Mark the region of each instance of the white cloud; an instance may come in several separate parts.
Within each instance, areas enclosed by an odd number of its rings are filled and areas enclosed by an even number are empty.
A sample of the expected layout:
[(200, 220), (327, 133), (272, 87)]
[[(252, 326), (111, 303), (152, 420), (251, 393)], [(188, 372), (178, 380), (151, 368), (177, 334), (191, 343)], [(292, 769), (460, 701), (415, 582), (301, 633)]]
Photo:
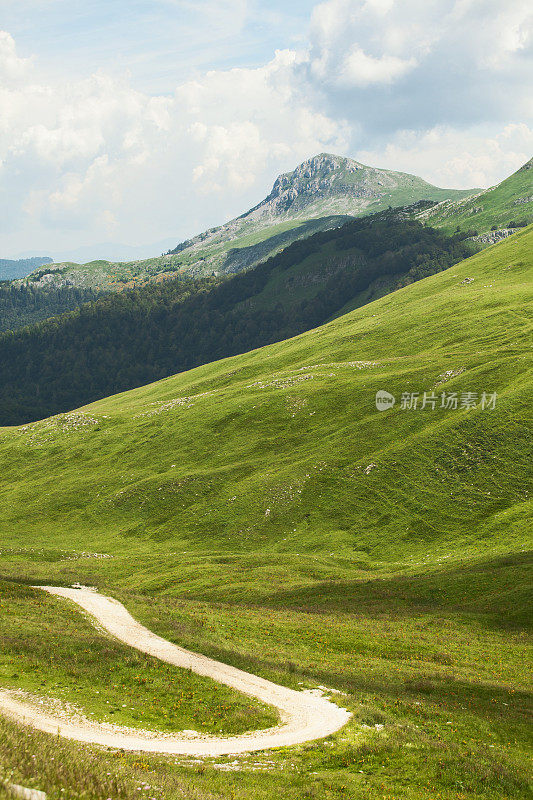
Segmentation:
[(402, 76), (416, 65), (418, 56), (425, 53), (432, 38), (425, 20), (421, 16), (409, 12), (406, 6), (418, 5), (423, 8), (422, 4), (406, 0), (401, 5), (391, 0), (329, 0), (315, 7), (311, 22), (311, 72), (330, 84), (365, 86), (376, 83), (388, 83)]
[(179, 103), (183, 100), (191, 116), (198, 119), (188, 128), (194, 141), (201, 145), (199, 160), (193, 172), (194, 183), (203, 193), (220, 192), (226, 189), (240, 191), (252, 187), (258, 176), (277, 163), (288, 164), (324, 148), (346, 150), (348, 143), (348, 133), (342, 122), (332, 120), (309, 105), (309, 100), (302, 96), (293, 80), (293, 66), (301, 62), (301, 57), (291, 51), (278, 51), (270, 63), (258, 69), (235, 69), (224, 72), (209, 72), (202, 81), (184, 85), (177, 90), (176, 97)]
[(498, 131), (474, 130), (467, 131), (444, 127), (437, 127), (426, 132), (401, 131), (383, 148), (365, 149), (358, 152), (358, 158), (364, 162), (402, 171), (413, 171), (439, 186), (460, 188), (487, 187), (497, 183), (517, 169), (530, 158), (533, 151), (533, 127), (523, 124), (508, 124)]
[(422, 0), (327, 0), (316, 7), (311, 22), (308, 76), (323, 91), (325, 107), (332, 116), (342, 107), (351, 120), (356, 120), (369, 134), (388, 135), (404, 128), (426, 128), (441, 124), (456, 125), (530, 119), (532, 111), (530, 76), (533, 65), (533, 8), (528, 0)]
[(365, 86), (378, 83), (391, 83), (415, 67), (417, 62), (414, 58), (408, 59), (402, 59), (395, 56), (386, 55), (376, 58), (368, 55), (359, 48), (354, 48), (346, 57), (339, 77), (340, 83), (350, 86)]
[(340, 64), (352, 50), (362, 50), (373, 58), (395, 57), (403, 59), (428, 55), (436, 51), (447, 51), (450, 60), (460, 53), (461, 59), (475, 65), (501, 67), (503, 60), (531, 47), (533, 11), (529, 0), (506, 0), (505, 5), (497, 0), (391, 0), (325, 0), (314, 9), (311, 24), (311, 40), (316, 58), (330, 57), (332, 66)]
[(31, 60), (22, 58), (17, 55), (15, 43), (12, 37), (6, 31), (0, 31), (0, 77), (4, 86), (18, 81), (25, 78), (31, 68)]

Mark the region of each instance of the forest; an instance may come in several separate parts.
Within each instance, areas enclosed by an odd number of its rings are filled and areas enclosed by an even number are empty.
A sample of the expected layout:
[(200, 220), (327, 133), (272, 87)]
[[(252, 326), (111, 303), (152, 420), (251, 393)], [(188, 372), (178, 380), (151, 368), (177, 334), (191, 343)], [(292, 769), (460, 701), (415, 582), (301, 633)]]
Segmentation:
[(17, 259), (6, 259), (0, 258), (0, 281), (22, 278), (28, 275), (35, 269), (45, 264), (49, 264), (53, 263), (53, 258), (42, 256), (44, 257), (36, 257)]
[(37, 288), (29, 284), (14, 284), (7, 281), (0, 283), (0, 332), (12, 330), (39, 322), (74, 309), (83, 304), (97, 299), (102, 294), (91, 289), (68, 287), (57, 288), (53, 287)]
[[(295, 243), (252, 270), (226, 278), (177, 279), (99, 297), (67, 313), (24, 328), (4, 332), (0, 337), (0, 424), (9, 425), (23, 423), (75, 408), (100, 398), (127, 390), (193, 367), (294, 336), (324, 323), (378, 278), (390, 277), (392, 289), (441, 271), (475, 252), (465, 233), (449, 236), (414, 221), (399, 221), (395, 215), (385, 213), (349, 222), (340, 228), (319, 233)], [(281, 297), (261, 302), (261, 295), (276, 277), (298, 270), (299, 280), (305, 283), (306, 263), (320, 264), (323, 252), (325, 261), (337, 263), (334, 271), (325, 272), (322, 280), (313, 279), (304, 296)], [(25, 300), (31, 307), (31, 294)]]

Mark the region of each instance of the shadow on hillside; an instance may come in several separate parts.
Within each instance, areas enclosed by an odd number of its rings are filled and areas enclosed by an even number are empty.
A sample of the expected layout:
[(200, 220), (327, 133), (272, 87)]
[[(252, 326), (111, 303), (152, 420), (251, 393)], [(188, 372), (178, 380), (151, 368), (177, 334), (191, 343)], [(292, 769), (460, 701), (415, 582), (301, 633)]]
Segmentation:
[(306, 238), (317, 232), (330, 229), (335, 227), (339, 227), (354, 218), (349, 216), (335, 215), (306, 221), (291, 229), (274, 235), (263, 241), (246, 247), (230, 249), (227, 254), (219, 269), (223, 273), (233, 273), (246, 269), (260, 261), (265, 259), (278, 250), (285, 248), (296, 240)]
[(401, 696), (403, 701), (409, 703), (411, 698), (422, 697), (449, 710), (467, 710), (471, 714), (498, 722), (510, 722), (529, 725), (533, 695), (527, 691), (519, 691), (493, 683), (475, 683), (471, 681), (457, 678), (450, 674), (444, 675), (423, 675), (424, 665), (420, 664), (420, 675), (391, 681), (391, 674), (375, 674), (369, 673), (363, 677), (348, 677), (340, 672), (337, 676), (333, 672), (315, 673), (314, 678), (336, 686), (353, 695), (368, 694), (394, 700)]
[[(345, 667), (337, 669), (332, 664), (329, 669), (309, 668), (300, 669), (295, 663), (278, 660), (274, 654), (270, 657), (242, 653), (229, 647), (208, 646), (204, 644), (201, 650), (211, 657), (223, 662), (275, 681), (292, 685), (299, 679), (335, 688), (359, 700), (367, 696), (381, 698), (385, 703), (398, 701), (410, 705), (418, 698), (424, 698), (427, 702), (449, 710), (464, 711), (490, 721), (493, 725), (526, 725), (530, 724), (533, 695), (528, 689), (520, 690), (507, 685), (480, 680), (478, 681), (454, 677), (452, 664), (444, 669), (438, 669), (436, 663), (429, 660), (418, 660), (416, 670), (399, 668), (393, 671), (387, 666), (380, 668), (373, 661), (373, 670), (357, 669), (355, 674)], [(356, 715), (357, 722), (372, 722), (363, 718), (366, 712), (363, 708)], [(289, 671), (292, 681), (284, 680)], [(373, 722), (382, 722), (386, 720), (375, 718)]]
[(486, 622), (500, 628), (531, 627), (533, 618), (533, 602), (531, 590), (531, 574), (532, 552), (523, 552), (499, 557), (416, 575), (401, 575), (384, 579), (322, 581), (310, 587), (272, 593), (262, 601), (262, 605), (295, 609), (317, 613), (400, 614), (438, 610), (481, 614)]

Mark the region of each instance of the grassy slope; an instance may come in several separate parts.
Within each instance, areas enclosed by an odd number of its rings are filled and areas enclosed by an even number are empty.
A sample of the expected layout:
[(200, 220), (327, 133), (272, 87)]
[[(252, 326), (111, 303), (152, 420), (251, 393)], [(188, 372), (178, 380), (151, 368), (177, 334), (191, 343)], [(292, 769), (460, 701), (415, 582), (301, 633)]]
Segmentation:
[[(186, 373), (89, 406), (82, 415), (71, 415), (2, 433), (2, 573), (31, 580), (92, 582), (122, 598), (142, 620), (171, 639), (291, 685), (325, 683), (348, 693), (342, 701), (355, 712), (354, 722), (333, 741), (243, 760), (237, 773), (221, 773), (209, 767), (193, 776), (179, 763), (171, 770), (155, 757), (142, 762), (161, 796), (213, 797), (266, 798), (483, 798), (528, 797), (526, 769), (527, 645), (527, 553), (531, 506), (527, 485), (531, 457), (529, 436), (531, 257), (532, 227), (463, 263), (298, 338)], [(495, 411), (376, 411), (372, 400), (377, 389), (424, 392), (438, 384), (444, 371), (465, 369), (438, 389), (500, 393)], [(33, 777), (16, 732), (4, 725), (0, 764), (15, 763), (21, 780)], [(73, 777), (49, 769), (49, 741), (35, 736), (31, 746), (46, 767), (52, 797)], [(108, 797), (104, 755), (85, 770), (95, 776), (92, 797)], [(72, 750), (70, 771), (84, 758), (76, 748), (57, 743), (56, 756)], [(119, 768), (133, 781), (139, 768), (128, 756)]]
[[(295, 258), (290, 266), (278, 267), (274, 269), (267, 284), (261, 293), (245, 304), (257, 309), (269, 309), (279, 304), (286, 308), (294, 308), (297, 303), (314, 298), (336, 273), (340, 276), (346, 271), (358, 266), (366, 266), (369, 262), (368, 257), (356, 246), (339, 251), (333, 241), (322, 245), (318, 251), (304, 258)], [(372, 281), (366, 289), (357, 293), (340, 309), (332, 316), (339, 317), (357, 308), (411, 283), (415, 279), (405, 271), (404, 273), (386, 274)], [(471, 253), (477, 249), (471, 244)], [(413, 256), (411, 266), (417, 262)], [(344, 262), (344, 267), (339, 267), (340, 262)]]
[[(378, 282), (390, 292), (463, 259), (478, 249), (472, 243), (443, 234), (416, 221), (399, 220), (386, 213), (361, 220), (353, 220), (339, 229), (317, 233), (305, 242), (295, 243), (283, 253), (252, 270), (231, 279), (219, 278), (176, 280), (120, 294), (109, 293), (100, 302), (45, 323), (0, 338), (0, 425), (15, 425), (44, 418), (200, 365), (294, 336), (340, 315), (348, 301), (358, 307), (364, 286)], [(13, 294), (37, 299), (34, 309), (46, 301), (47, 292), (9, 289), (7, 306)], [(81, 290), (50, 291), (50, 302), (67, 293), (80, 294)], [(371, 279), (380, 274), (379, 282)]]
[[(111, 637), (105, 637), (65, 603), (36, 592), (29, 588), (0, 581), (0, 684), (11, 689), (19, 689), (72, 704), (97, 721), (165, 731), (192, 729), (208, 733), (236, 733), (276, 723), (276, 714), (265, 709), (258, 703), (211, 681), (185, 671), (180, 671), (117, 642)], [(42, 675), (41, 668), (45, 663), (47, 671)], [(109, 664), (114, 664), (110, 679)]]
[[(325, 549), (319, 538), (332, 537), (337, 551), (366, 553), (374, 559), (417, 558), (429, 546), (446, 550), (448, 540), (457, 550), (484, 535), (494, 542), (492, 526), (496, 518), (527, 499), (521, 493), (525, 432), (529, 323), (524, 307), (531, 293), (528, 230), (511, 241), (307, 334), (260, 350), (200, 368), (88, 406), (79, 422), (73, 414), (2, 433), (6, 510), (1, 525), (12, 541), (28, 547), (34, 529), (42, 546), (79, 549), (85, 538), (92, 550), (109, 551), (120, 560), (125, 541), (138, 556), (174, 548), (178, 539), (193, 550), (253, 552), (257, 546), (283, 551)], [(384, 387), (393, 392), (432, 390), (445, 370), (462, 368), (467, 370), (445, 388), (502, 393), (495, 413), (441, 411), (408, 413), (398, 409), (379, 415), (372, 402), (376, 390)], [(504, 475), (494, 478), (493, 460), (503, 458), (511, 465)], [(481, 496), (470, 475), (491, 490), (491, 496)], [(86, 572), (93, 575), (92, 563), (104, 573), (107, 561), (92, 560)], [(367, 476), (362, 469), (374, 460), (379, 465)], [(287, 536), (287, 525), (298, 525), (295, 536)], [(413, 487), (420, 487), (421, 494), (412, 500)], [(359, 369), (359, 360), (376, 364)], [(465, 277), (475, 277), (471, 284), (461, 284)], [(471, 453), (460, 448), (467, 439)]]
[[(499, 228), (507, 228), (510, 222), (533, 221), (533, 167), (531, 161), (496, 186), (470, 199), (446, 202), (439, 206), (419, 215), (431, 225), (453, 231), (458, 227), (462, 230), (477, 230), (480, 234), (490, 230), (495, 225)], [(515, 202), (524, 199), (528, 202)]]
[(9, 281), (24, 277), (40, 266), (46, 263), (51, 263), (53, 260), (47, 257), (42, 258), (36, 257), (25, 259), (4, 259), (0, 258), (0, 281)]
[(287, 308), (302, 300), (313, 298), (335, 270), (327, 267), (343, 258), (348, 262), (352, 259), (352, 263), (357, 263), (357, 257), (361, 264), (367, 263), (367, 259), (362, 256), (361, 251), (356, 248), (344, 250), (340, 255), (333, 242), (329, 242), (321, 246), (320, 250), (303, 259), (297, 260), (287, 268), (275, 268), (265, 288), (253, 301), (254, 308), (269, 308), (278, 303)]

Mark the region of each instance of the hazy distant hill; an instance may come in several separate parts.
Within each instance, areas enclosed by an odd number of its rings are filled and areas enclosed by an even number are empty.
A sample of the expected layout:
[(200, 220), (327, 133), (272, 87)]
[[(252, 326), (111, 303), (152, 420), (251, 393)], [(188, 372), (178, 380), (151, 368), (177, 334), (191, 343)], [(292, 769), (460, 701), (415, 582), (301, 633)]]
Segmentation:
[(0, 259), (0, 280), (12, 280), (25, 277), (39, 267), (46, 264), (52, 263), (52, 258), (46, 257), (31, 257), (33, 258), (10, 260), (12, 259)]

